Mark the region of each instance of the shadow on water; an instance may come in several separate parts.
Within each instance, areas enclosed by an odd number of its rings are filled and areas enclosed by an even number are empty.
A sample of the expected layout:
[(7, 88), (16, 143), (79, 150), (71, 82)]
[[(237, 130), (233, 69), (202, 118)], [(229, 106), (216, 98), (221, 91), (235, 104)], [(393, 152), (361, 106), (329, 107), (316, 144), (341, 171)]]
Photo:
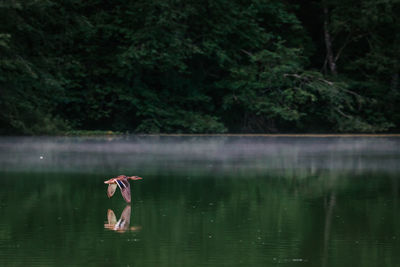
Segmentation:
[[(329, 140), (274, 139), (262, 140), (209, 139), (175, 141), (159, 139), (110, 140), (40, 139), (37, 143), (23, 139), (7, 143), (3, 140), (0, 145), (0, 266), (38, 265), (43, 266), (236, 266), (396, 266), (400, 260), (399, 172), (393, 161), (399, 161), (399, 142), (393, 139)], [(128, 206), (120, 194), (109, 199), (104, 189), (104, 180), (120, 174), (139, 175), (145, 178), (139, 183), (131, 183), (132, 203)]]

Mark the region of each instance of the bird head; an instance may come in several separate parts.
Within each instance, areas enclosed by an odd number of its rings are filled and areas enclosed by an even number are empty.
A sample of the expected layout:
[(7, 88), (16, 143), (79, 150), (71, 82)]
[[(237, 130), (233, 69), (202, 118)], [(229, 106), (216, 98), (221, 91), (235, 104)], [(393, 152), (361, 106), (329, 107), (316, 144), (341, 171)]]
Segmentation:
[(127, 178), (130, 178), (128, 179), (135, 180), (140, 180), (144, 178), (137, 176), (132, 176)]

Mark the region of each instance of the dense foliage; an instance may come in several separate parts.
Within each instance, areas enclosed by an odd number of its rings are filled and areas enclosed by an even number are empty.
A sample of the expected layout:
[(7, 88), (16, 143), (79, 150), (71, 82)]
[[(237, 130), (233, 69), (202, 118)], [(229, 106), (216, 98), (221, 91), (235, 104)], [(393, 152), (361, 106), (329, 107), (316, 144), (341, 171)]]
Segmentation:
[(51, 134), (74, 130), (108, 130), (147, 133), (212, 133), (235, 132), (261, 133), (276, 132), (372, 132), (395, 131), (400, 130), (399, 83), (400, 59), (400, 0), (358, 0), (354, 1), (328, 0), (299, 1), (259, 0), (244, 1), (236, 0), (189, 1), (173, 0), (136, 1), (72, 0), (5, 0), (0, 3), (0, 127), (2, 134)]

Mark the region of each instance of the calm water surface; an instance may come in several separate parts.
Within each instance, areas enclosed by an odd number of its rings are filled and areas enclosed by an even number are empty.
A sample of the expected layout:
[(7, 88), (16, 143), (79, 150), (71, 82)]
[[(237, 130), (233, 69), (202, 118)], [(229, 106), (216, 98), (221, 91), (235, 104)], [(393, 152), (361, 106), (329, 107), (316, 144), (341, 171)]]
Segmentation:
[[(221, 137), (131, 137), (109, 138), (0, 138), (0, 266), (276, 266), (400, 266), (400, 138), (341, 138)], [(118, 191), (113, 198), (108, 199), (103, 181), (120, 174), (143, 176), (143, 180), (131, 181), (132, 203), (127, 206)], [(119, 218), (124, 219), (129, 225), (118, 229)]]

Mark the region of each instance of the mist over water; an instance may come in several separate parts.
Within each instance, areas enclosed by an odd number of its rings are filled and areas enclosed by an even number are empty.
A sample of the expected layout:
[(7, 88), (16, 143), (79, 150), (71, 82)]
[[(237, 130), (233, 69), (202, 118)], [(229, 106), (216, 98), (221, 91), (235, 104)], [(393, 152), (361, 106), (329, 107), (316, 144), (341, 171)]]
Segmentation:
[[(0, 137), (0, 249), (0, 266), (253, 266), (361, 266), (365, 267), (386, 266), (397, 266), (400, 261), (400, 166), (400, 138), (338, 137), (189, 136), (130, 136), (89, 138), (61, 137)], [(126, 204), (118, 188), (112, 198), (107, 197), (107, 186), (103, 181), (121, 174), (142, 176), (143, 180), (131, 181), (132, 204)]]
[(347, 170), (358, 172), (375, 170), (389, 172), (398, 172), (400, 168), (400, 138), (355, 138), (325, 137), (321, 138), (309, 137), (258, 137), (222, 136), (214, 137), (200, 136), (194, 137), (142, 136), (132, 136), (128, 137), (81, 138), (65, 137), (33, 138), (0, 138), (0, 169), (6, 171), (10, 170), (27, 171), (57, 171), (78, 172), (131, 171), (146, 168), (159, 171), (184, 171), (196, 169), (202, 172), (219, 172), (244, 171), (248, 169), (260, 171), (273, 170), (299, 170), (310, 172), (317, 170)]

